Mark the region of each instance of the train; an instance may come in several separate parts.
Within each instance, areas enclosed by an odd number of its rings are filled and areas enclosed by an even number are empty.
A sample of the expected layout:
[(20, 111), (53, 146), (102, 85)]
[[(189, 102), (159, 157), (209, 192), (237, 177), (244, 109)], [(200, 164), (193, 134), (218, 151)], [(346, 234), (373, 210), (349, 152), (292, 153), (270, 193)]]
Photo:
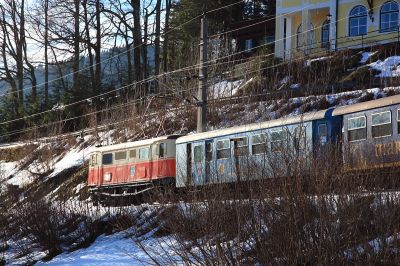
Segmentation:
[(273, 120), (188, 135), (174, 135), (96, 148), (90, 155), (88, 185), (93, 193), (116, 197), (128, 195), (137, 195), (157, 187), (170, 186), (178, 188), (186, 188), (267, 178), (291, 175), (287, 167), (295, 159), (305, 165), (310, 156), (323, 152), (325, 147), (330, 144), (340, 145), (343, 152), (343, 164), (349, 169), (366, 169), (382, 167), (400, 167), (400, 94), (365, 102)]

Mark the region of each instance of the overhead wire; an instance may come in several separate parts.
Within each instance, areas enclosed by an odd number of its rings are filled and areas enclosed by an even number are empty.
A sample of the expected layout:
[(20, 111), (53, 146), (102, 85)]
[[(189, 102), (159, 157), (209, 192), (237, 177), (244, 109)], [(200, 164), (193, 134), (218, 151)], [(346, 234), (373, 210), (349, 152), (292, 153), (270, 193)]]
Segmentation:
[[(196, 68), (200, 66), (199, 62), (198, 64), (193, 65), (157, 75), (149, 77), (145, 79), (139, 81), (135, 81), (130, 84), (112, 90), (90, 97), (67, 104), (63, 104), (63, 108), (69, 107), (74, 105), (95, 99), (121, 90), (129, 87), (139, 85), (144, 83), (155, 79), (159, 77), (164, 77), (167, 75), (173, 74), (185, 71), (189, 71)], [(14, 122), (19, 121), (38, 116), (44, 114), (59, 110), (57, 108), (53, 108), (41, 112), (10, 120), (0, 122), (0, 125), (8, 124)], [(229, 5), (208, 11), (205, 13), (211, 13), (240, 3), (244, 1), (242, 0)], [(241, 51), (216, 59), (219, 60), (226, 58), (248, 52), (246, 51)], [(179, 28), (197, 18), (201, 17), (203, 15), (200, 15), (174, 28), (175, 29)], [(270, 43), (251, 48), (251, 50), (267, 45), (274, 43), (275, 42)], [(48, 82), (52, 82), (67, 76), (74, 73), (71, 73), (56, 79)], [(4, 94), (0, 94), (0, 96), (8, 95), (8, 94), (17, 92), (19, 91), (14, 91)], [(208, 64), (216, 60), (209, 60), (203, 64)], [(228, 64), (232, 62), (221, 62), (215, 64)], [(267, 57), (275, 54), (273, 53), (267, 55), (263, 55), (263, 57)], [(253, 24), (249, 25), (250, 26), (258, 24), (258, 22)], [(170, 33), (173, 29), (171, 30), (164, 34)], [(296, 10), (292, 12), (300, 11), (301, 10)], [(40, 86), (46, 83), (41, 84), (36, 86)], [(301, 9), (307, 8), (306, 6)], [(119, 54), (119, 55), (125, 53), (125, 52)], [(103, 61), (109, 60), (109, 58)], [(223, 35), (224, 33), (219, 34)], [(134, 49), (134, 47), (130, 49)], [(81, 69), (81, 71), (85, 69)], [(22, 89), (24, 90), (28, 88)]]
[[(127, 53), (132, 50), (139, 48), (144, 45), (146, 44), (144, 43), (137, 45), (130, 48), (124, 51), (114, 55), (106, 59), (102, 60), (98, 63), (93, 64), (95, 65), (85, 67), (76, 71), (66, 74), (62, 76), (43, 83), (37, 84), (36, 87), (41, 87), (47, 84), (60, 80), (78, 73), (80, 73), (91, 68), (92, 67), (94, 67), (99, 64), (102, 64), (118, 57)], [(158, 37), (161, 37), (170, 33), (178, 29), (179, 29), (193, 21), (203, 16), (203, 13), (202, 13), (169, 30), (166, 32), (160, 33)], [(227, 7), (229, 7), (243, 2), (245, 0), (241, 0), (234, 3), (226, 5), (221, 7), (206, 11), (207, 14), (215, 12)], [(2, 94), (0, 94), (0, 97), (21, 92), (29, 89), (31, 88), (24, 88), (13, 91)]]
[[(125, 86), (119, 88), (99, 95), (87, 98), (67, 105), (62, 106), (67, 107), (77, 103), (79, 103), (103, 96), (130, 86), (136, 85), (139, 83), (145, 82), (151, 80), (152, 80), (158, 77), (162, 77), (166, 74), (161, 74), (155, 77), (149, 77), (148, 80), (144, 80), (136, 83), (129, 84)], [(3, 122), (1, 123), (0, 124), (4, 124), (9, 123), (28, 118), (48, 112), (55, 111), (57, 111), (57, 109), (54, 110), (52, 109), (43, 112), (20, 118)], [(175, 73), (183, 71), (192, 69), (195, 67), (199, 66), (201, 64), (196, 64), (194, 65), (189, 67), (185, 67), (174, 71), (168, 72), (171, 73)], [(218, 59), (218, 60), (233, 56), (234, 55), (240, 54), (248, 51), (242, 51), (240, 52), (231, 54)], [(267, 43), (269, 44), (264, 44), (254, 47), (250, 49), (253, 50), (262, 47), (266, 45), (270, 45), (271, 43)], [(270, 53), (268, 54), (262, 55), (259, 57), (268, 57), (273, 55), (276, 53)], [(303, 34), (309, 32), (307, 31), (312, 31), (318, 28), (319, 28), (323, 27), (321, 26), (314, 28), (304, 32), (301, 33)], [(297, 34), (293, 34), (293, 35), (285, 37), (287, 38), (297, 36)], [(276, 40), (272, 43), (275, 43), (284, 39), (286, 38), (283, 38), (281, 39)], [(204, 63), (206, 64), (214, 61), (216, 60), (210, 60), (206, 62)], [(341, 20), (347, 19), (347, 17), (343, 18), (335, 21), (337, 22)], [(302, 58), (308, 57), (311, 55), (306, 55)], [(272, 68), (277, 67), (277, 65), (273, 65)], [(321, 51), (320, 53), (322, 52), (323, 53), (325, 51)], [(227, 62), (225, 63), (229, 63), (231, 62)], [(294, 49), (296, 48), (291, 48)]]

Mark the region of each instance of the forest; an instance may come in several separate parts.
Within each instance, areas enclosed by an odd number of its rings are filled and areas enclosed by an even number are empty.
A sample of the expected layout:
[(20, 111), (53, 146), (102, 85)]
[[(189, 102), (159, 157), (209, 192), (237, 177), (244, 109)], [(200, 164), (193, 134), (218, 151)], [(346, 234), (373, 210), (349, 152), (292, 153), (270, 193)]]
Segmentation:
[[(1, 95), (0, 112), (0, 121), (5, 122), (0, 127), (0, 133), (8, 133), (35, 125), (73, 117), (104, 107), (107, 98), (121, 96), (124, 100), (137, 98), (156, 92), (193, 77), (196, 73), (196, 68), (191, 68), (189, 72), (179, 76), (171, 72), (197, 63), (201, 16), (209, 10), (214, 10), (209, 16), (209, 34), (217, 36), (212, 41), (212, 52), (215, 59), (237, 49), (231, 35), (218, 33), (227, 32), (235, 21), (261, 17), (274, 12), (273, 1), (246, 1), (224, 0), (214, 1), (172, 0), (3, 0), (0, 3), (0, 91)], [(85, 122), (78, 119), (64, 125), (62, 131), (78, 130), (84, 127)], [(83, 100), (92, 99), (89, 104)], [(15, 134), (6, 138), (16, 138)], [(96, 97), (105, 93), (105, 97)]]

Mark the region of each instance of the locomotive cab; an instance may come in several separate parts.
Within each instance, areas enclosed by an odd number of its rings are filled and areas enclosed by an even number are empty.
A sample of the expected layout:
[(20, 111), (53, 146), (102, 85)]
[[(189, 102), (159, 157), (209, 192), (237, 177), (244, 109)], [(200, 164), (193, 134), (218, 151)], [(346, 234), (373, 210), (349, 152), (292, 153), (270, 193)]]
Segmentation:
[(95, 149), (90, 156), (89, 167), (88, 184), (93, 192), (114, 196), (138, 194), (153, 188), (159, 185), (170, 184), (175, 184), (175, 141), (179, 136), (172, 135), (163, 137), (102, 147)]

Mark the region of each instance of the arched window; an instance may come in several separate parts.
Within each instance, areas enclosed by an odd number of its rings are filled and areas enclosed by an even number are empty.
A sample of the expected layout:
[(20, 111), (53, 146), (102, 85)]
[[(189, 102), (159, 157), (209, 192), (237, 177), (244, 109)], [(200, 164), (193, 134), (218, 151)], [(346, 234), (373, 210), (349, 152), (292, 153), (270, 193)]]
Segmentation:
[(321, 47), (324, 48), (328, 48), (329, 44), (330, 30), (330, 22), (327, 20), (325, 20), (322, 25), (321, 32)]
[(383, 4), (380, 11), (380, 32), (385, 32), (396, 31), (398, 26), (399, 14), (399, 8), (397, 3), (393, 1), (390, 1)]
[[(299, 48), (306, 45), (307, 44), (303, 43), (303, 35), (302, 24), (300, 24), (297, 29), (296, 35), (297, 39), (296, 44), (297, 44), (297, 48)], [(315, 45), (315, 32), (313, 24), (309, 25), (311, 26), (310, 32), (307, 33), (310, 39), (311, 47), (312, 49)]]
[(298, 48), (302, 46), (303, 44), (302, 26), (301, 24), (300, 24), (297, 29), (296, 35), (297, 39), (296, 46)]
[(366, 35), (367, 33), (367, 9), (363, 6), (360, 5), (355, 7), (350, 11), (349, 18), (349, 36), (355, 36)]

